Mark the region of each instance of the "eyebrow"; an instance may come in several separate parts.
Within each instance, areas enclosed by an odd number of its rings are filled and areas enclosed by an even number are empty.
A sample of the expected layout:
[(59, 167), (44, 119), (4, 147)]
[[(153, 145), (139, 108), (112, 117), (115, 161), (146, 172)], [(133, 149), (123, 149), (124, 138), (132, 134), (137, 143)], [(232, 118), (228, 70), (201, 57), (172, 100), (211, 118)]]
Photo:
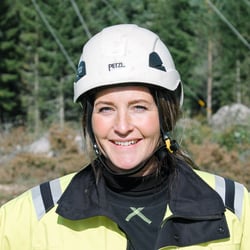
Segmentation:
[(107, 101), (97, 101), (99, 102), (95, 102), (94, 105), (94, 106), (101, 105), (111, 105), (114, 103)]
[[(134, 99), (136, 100), (129, 101), (129, 105), (132, 105), (138, 103), (146, 103), (150, 104), (152, 103), (144, 99)], [(101, 101), (96, 102), (94, 106), (101, 105), (113, 105), (113, 102), (107, 101), (103, 100), (105, 101), (99, 100)]]

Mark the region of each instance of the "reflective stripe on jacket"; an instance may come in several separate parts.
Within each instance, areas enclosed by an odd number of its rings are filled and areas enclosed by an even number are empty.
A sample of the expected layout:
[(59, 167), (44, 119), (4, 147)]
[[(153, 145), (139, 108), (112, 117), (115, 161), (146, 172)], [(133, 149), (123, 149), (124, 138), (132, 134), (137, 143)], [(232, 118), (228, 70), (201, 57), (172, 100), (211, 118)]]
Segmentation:
[[(55, 180), (45, 183), (33, 188), (1, 207), (0, 214), (0, 250), (66, 250), (70, 249), (79, 250), (124, 250), (129, 249), (128, 246), (127, 236), (119, 228), (117, 224), (106, 216), (100, 215), (89, 216), (88, 218), (71, 220), (61, 216), (56, 212), (57, 206), (57, 202), (68, 186), (75, 174), (71, 174)], [(218, 176), (199, 171), (195, 171), (198, 176), (207, 183), (209, 187), (216, 191), (224, 202), (225, 210), (226, 222), (228, 226), (230, 237), (222, 238), (217, 240), (202, 242), (195, 245), (188, 245), (189, 239), (182, 239), (183, 235), (187, 238), (189, 232), (183, 234), (179, 234), (178, 227), (174, 231), (179, 222), (181, 225), (182, 220), (175, 220), (178, 216), (178, 209), (173, 213), (168, 205), (161, 229), (163, 237), (159, 241), (159, 245), (158, 249), (164, 250), (168, 249), (207, 250), (249, 250), (250, 242), (250, 205), (249, 194), (245, 188), (239, 183), (230, 181)], [(191, 238), (197, 238), (197, 241), (204, 236), (209, 229), (209, 217), (200, 232), (194, 231)], [(218, 235), (224, 234), (226, 229), (222, 226), (218, 225), (214, 233)], [(165, 231), (169, 233), (168, 228), (172, 230), (170, 235), (164, 236)], [(184, 228), (187, 232), (190, 228), (184, 224)], [(164, 245), (166, 242), (173, 242), (173, 245)], [(194, 222), (199, 222), (199, 218), (193, 218)], [(207, 207), (207, 211), (214, 206), (211, 202), (211, 207)]]

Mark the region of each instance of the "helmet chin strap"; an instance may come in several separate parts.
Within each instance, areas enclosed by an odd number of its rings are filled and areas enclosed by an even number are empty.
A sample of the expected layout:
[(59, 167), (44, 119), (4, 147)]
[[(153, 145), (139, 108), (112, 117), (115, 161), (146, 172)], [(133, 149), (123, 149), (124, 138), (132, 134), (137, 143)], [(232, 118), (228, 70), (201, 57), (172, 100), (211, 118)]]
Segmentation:
[(176, 140), (172, 140), (169, 135), (169, 132), (162, 132), (162, 136), (165, 143), (165, 146), (168, 152), (172, 153), (176, 152), (179, 148), (179, 145)]
[(174, 153), (179, 149), (179, 145), (176, 140), (172, 140), (170, 136), (170, 131), (165, 131), (162, 126), (163, 122), (162, 116), (164, 112), (163, 112), (161, 107), (159, 103), (158, 91), (153, 91), (152, 94), (154, 98), (156, 105), (157, 105), (159, 114), (159, 118), (160, 130), (162, 138), (165, 144), (165, 147), (170, 154)]
[(112, 164), (109, 159), (102, 155), (96, 143), (94, 143), (93, 147), (97, 156), (97, 158), (104, 168), (111, 174), (115, 176), (131, 176), (136, 174), (142, 170), (147, 166), (147, 164), (152, 158), (155, 154), (159, 160), (162, 156), (162, 151), (164, 150), (166, 154), (166, 152), (165, 147), (163, 146), (158, 147), (147, 159), (142, 162), (131, 169), (127, 170), (123, 170), (120, 172), (114, 171), (109, 165), (109, 164), (111, 165)]

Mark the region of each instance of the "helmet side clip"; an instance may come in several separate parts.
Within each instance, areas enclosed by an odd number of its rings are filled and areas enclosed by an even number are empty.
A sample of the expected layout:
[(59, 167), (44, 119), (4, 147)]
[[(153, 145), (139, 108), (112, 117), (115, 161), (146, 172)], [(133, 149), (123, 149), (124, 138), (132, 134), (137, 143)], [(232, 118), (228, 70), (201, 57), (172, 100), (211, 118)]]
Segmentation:
[(176, 140), (172, 140), (168, 132), (164, 132), (163, 134), (163, 138), (165, 143), (166, 148), (170, 153), (174, 153), (175, 152), (179, 149), (179, 145)]

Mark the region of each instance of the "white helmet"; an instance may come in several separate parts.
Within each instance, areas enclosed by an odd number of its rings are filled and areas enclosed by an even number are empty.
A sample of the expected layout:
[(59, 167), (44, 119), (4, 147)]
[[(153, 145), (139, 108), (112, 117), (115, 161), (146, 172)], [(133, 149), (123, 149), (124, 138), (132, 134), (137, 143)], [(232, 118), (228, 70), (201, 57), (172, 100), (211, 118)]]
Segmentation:
[(181, 86), (180, 97), (180, 106), (183, 100), (183, 92), (181, 84), (180, 76), (175, 67), (172, 57), (167, 48), (156, 34), (148, 30), (133, 24), (121, 24), (106, 28), (91, 38), (84, 46), (79, 62), (76, 82), (74, 84), (74, 102), (78, 101), (79, 97), (94, 88), (123, 83), (140, 83), (149, 84), (162, 87), (169, 90), (176, 90), (179, 85)]

